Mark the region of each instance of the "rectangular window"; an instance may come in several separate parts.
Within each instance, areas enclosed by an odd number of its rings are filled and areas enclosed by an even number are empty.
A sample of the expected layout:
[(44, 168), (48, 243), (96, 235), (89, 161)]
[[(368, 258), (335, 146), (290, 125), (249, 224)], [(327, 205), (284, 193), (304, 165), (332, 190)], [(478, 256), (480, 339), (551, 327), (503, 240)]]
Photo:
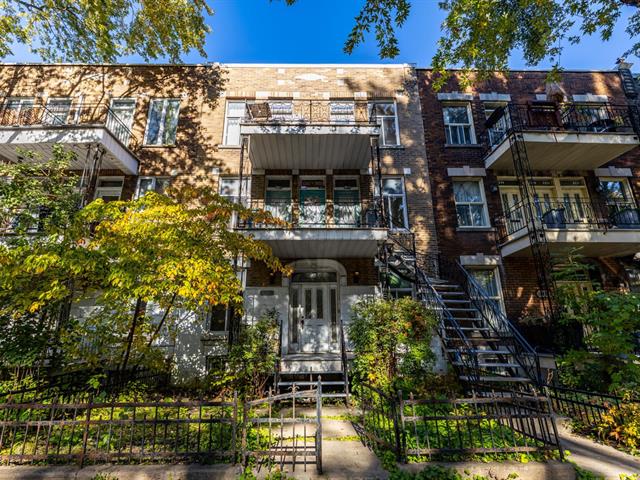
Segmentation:
[(227, 333), (230, 320), (233, 314), (233, 308), (225, 305), (216, 305), (210, 309), (208, 317), (208, 331), (214, 333), (221, 334), (225, 334)]
[(3, 103), (2, 112), (1, 125), (28, 125), (37, 123), (37, 115), (34, 108), (35, 100), (34, 98), (9, 98)]
[(175, 145), (179, 113), (180, 99), (153, 99), (150, 104), (145, 139), (145, 145)]
[(246, 101), (229, 101), (226, 106), (225, 123), (223, 139), (223, 144), (229, 146), (240, 146), (240, 122), (246, 118)]
[(384, 211), (389, 228), (394, 229), (404, 229), (408, 228), (408, 217), (407, 213), (405, 192), (404, 185), (404, 181), (402, 177), (389, 177), (382, 180), (382, 194)]
[(446, 143), (453, 145), (476, 144), (473, 125), (471, 108), (471, 104), (460, 104), (458, 105), (447, 105), (443, 107), (446, 139)]
[(100, 198), (107, 202), (120, 200), (124, 182), (124, 179), (120, 177), (102, 177), (98, 179), (95, 194), (96, 199)]
[(241, 204), (247, 206), (249, 205), (250, 191), (250, 177), (243, 177), (242, 187), (242, 191), (240, 191), (240, 179), (236, 177), (221, 177), (219, 181), (219, 195), (234, 203), (238, 202), (239, 195), (241, 194)]
[(453, 186), (458, 225), (460, 227), (488, 227), (487, 214), (482, 182), (481, 180), (465, 180), (463, 181), (454, 181)]
[(624, 205), (633, 205), (634, 203), (630, 188), (626, 178), (600, 178), (600, 186), (601, 194), (605, 199), (608, 206)]
[(400, 144), (398, 122), (396, 108), (396, 104), (392, 102), (378, 102), (370, 104), (372, 118), (381, 126), (380, 145), (383, 146), (396, 146)]
[(149, 191), (153, 191), (162, 195), (170, 185), (171, 179), (167, 177), (141, 177), (138, 179), (138, 183), (136, 191), (136, 198), (142, 197), (145, 193)]
[(485, 116), (485, 120), (488, 120), (497, 110), (502, 109), (501, 114), (496, 115), (501, 115), (495, 123), (487, 130), (489, 138), (490, 145), (496, 145), (502, 141), (506, 135), (506, 133), (510, 126), (510, 122), (508, 110), (506, 107), (508, 103), (492, 102), (486, 102), (483, 104)]
[(131, 131), (133, 124), (136, 103), (135, 99), (127, 98), (119, 98), (117, 99), (112, 99), (111, 102), (108, 113), (106, 127), (124, 146), (128, 145), (131, 135)]
[(47, 101), (45, 113), (43, 119), (43, 123), (47, 125), (65, 125), (70, 123), (70, 115), (72, 100), (69, 98), (51, 98)]
[(288, 222), (292, 221), (292, 203), (291, 178), (267, 178), (265, 197), (265, 210), (271, 213), (273, 217), (282, 219)]
[(472, 276), (483, 290), (487, 297), (496, 302), (496, 304), (501, 311), (504, 312), (504, 307), (498, 269), (494, 268), (467, 268), (468, 273)]
[(330, 123), (347, 124), (355, 122), (355, 109), (354, 102), (342, 102), (334, 101), (330, 103)]
[(350, 178), (334, 177), (334, 206), (333, 210), (334, 224), (339, 227), (358, 227), (361, 223), (361, 212), (359, 183), (357, 178)]

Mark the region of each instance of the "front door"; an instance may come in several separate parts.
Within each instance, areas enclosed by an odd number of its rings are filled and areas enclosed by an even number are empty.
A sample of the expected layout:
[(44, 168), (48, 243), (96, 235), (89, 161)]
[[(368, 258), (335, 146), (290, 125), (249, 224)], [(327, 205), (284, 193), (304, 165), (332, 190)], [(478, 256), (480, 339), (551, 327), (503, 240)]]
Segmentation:
[(322, 353), (336, 351), (338, 347), (337, 338), (337, 288), (336, 284), (317, 283), (319, 284), (293, 284), (291, 293), (292, 325), (291, 337), (294, 351), (306, 353)]

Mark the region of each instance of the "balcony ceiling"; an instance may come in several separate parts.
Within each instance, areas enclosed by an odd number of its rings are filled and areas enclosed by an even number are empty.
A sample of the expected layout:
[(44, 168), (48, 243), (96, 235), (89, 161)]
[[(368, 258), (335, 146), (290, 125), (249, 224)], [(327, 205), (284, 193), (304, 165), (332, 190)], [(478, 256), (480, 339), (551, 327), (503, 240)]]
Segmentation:
[(253, 169), (367, 169), (371, 162), (370, 137), (379, 137), (380, 131), (377, 125), (281, 125), (241, 125), (241, 134), (249, 136), (249, 155)]
[(18, 153), (18, 149), (30, 150), (41, 154), (44, 160), (50, 158), (55, 144), (60, 144), (67, 149), (76, 153), (76, 160), (70, 165), (73, 170), (80, 170), (84, 168), (87, 150), (90, 146), (98, 144), (106, 150), (102, 163), (102, 169), (114, 169), (119, 170), (128, 175), (136, 175), (138, 171), (138, 161), (134, 154), (126, 148), (103, 126), (40, 126), (18, 127), (0, 127), (0, 157), (10, 161), (22, 161)]
[[(550, 229), (546, 230), (547, 243), (552, 256), (559, 256), (568, 254), (577, 247), (580, 247), (580, 254), (589, 257), (621, 257), (631, 255), (640, 252), (640, 229), (633, 229), (613, 228), (608, 230), (594, 229)], [(530, 241), (524, 229), (502, 245), (501, 252), (503, 256), (527, 257), (532, 255)]]
[[(564, 132), (525, 132), (523, 136), (529, 161), (533, 170), (592, 170), (602, 166), (640, 144), (638, 136), (631, 133), (586, 133)], [(486, 158), (484, 163), (487, 169), (510, 171), (514, 170), (513, 159), (508, 139), (504, 139)]]
[(387, 236), (387, 229), (380, 229), (336, 228), (334, 229), (266, 229), (246, 230), (246, 234), (250, 234), (255, 238), (266, 242), (272, 249), (274, 254), (280, 258), (372, 258), (376, 255), (380, 243), (385, 241)]

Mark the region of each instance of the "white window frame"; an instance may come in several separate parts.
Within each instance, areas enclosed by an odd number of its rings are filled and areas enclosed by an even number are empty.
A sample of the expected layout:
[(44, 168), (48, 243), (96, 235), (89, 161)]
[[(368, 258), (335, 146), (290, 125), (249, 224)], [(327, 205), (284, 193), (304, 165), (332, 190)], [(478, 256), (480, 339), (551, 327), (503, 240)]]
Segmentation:
[[(638, 206), (630, 184), (627, 177), (598, 177), (598, 182), (620, 182), (626, 194), (629, 199), (628, 202), (633, 205)], [(607, 199), (603, 200), (608, 203)]]
[[(176, 144), (177, 136), (177, 129), (179, 124), (179, 120), (181, 105), (181, 98), (167, 97), (165, 98), (153, 98), (150, 100), (147, 114), (147, 122), (144, 137), (144, 146), (157, 146), (155, 147), (173, 146)], [(155, 102), (162, 102), (163, 104), (160, 120), (160, 123), (158, 133), (158, 139), (162, 142), (166, 121), (167, 105), (172, 101), (178, 101), (178, 107), (176, 115), (176, 136), (171, 143), (153, 143), (148, 142), (148, 137), (150, 125), (152, 107)]]
[[(135, 121), (136, 110), (137, 106), (137, 99), (133, 97), (112, 97), (110, 100), (106, 127), (116, 138), (125, 145), (128, 145)], [(127, 125), (118, 114), (119, 112), (114, 106), (114, 104), (119, 102), (130, 102), (133, 107), (132, 109), (131, 124)], [(121, 130), (119, 129), (121, 122), (129, 131), (121, 131), (119, 136), (117, 131)]]
[[(484, 187), (484, 182), (482, 178), (474, 177), (454, 177), (452, 180), (452, 188), (454, 204), (456, 211), (456, 221), (458, 229), (484, 229), (491, 228), (491, 223), (489, 217), (487, 202)], [(457, 209), (458, 205), (479, 205), (481, 202), (456, 202), (455, 195), (454, 183), (466, 183), (468, 182), (474, 182), (478, 184), (482, 201), (485, 224), (483, 225), (459, 225), (457, 218)]]
[(464, 269), (475, 279), (473, 276), (472, 271), (478, 271), (482, 270), (487, 271), (493, 271), (494, 277), (496, 281), (496, 287), (498, 295), (494, 297), (491, 296), (487, 297), (498, 302), (498, 306), (505, 315), (506, 311), (504, 300), (504, 296), (501, 282), (500, 273), (500, 269), (496, 266), (468, 265), (463, 265)]
[[(96, 181), (96, 186), (94, 194), (94, 199), (103, 198), (103, 196), (116, 196), (116, 192), (119, 200), (121, 199), (124, 186), (124, 176), (100, 176)], [(102, 180), (118, 180), (122, 182), (122, 184), (119, 188), (117, 187), (99, 187), (99, 182)]]
[[(48, 97), (45, 107), (47, 109), (43, 118), (43, 124), (56, 126), (57, 125), (67, 125), (73, 123), (70, 119), (73, 103), (73, 99), (70, 97)], [(57, 102), (62, 101), (68, 102), (68, 110), (64, 119), (57, 121), (58, 117), (57, 113), (51, 110), (52, 102)]]
[[(391, 223), (391, 218), (387, 218), (388, 229), (396, 231), (405, 231), (409, 229), (408, 207), (406, 193), (405, 177), (400, 175), (387, 175), (389, 176), (382, 176), (383, 192), (378, 192), (381, 196), (384, 210), (386, 201), (385, 197), (389, 198), (394, 197), (392, 198), (402, 197), (403, 205), (403, 216), (404, 226), (396, 226)], [(402, 193), (400, 194), (384, 194), (384, 179), (401, 179)], [(387, 209), (388, 212), (390, 210), (390, 206)], [(376, 184), (376, 190), (379, 188)]]
[(394, 108), (394, 113), (393, 118), (395, 123), (395, 127), (396, 137), (394, 143), (387, 143), (387, 139), (385, 138), (384, 131), (383, 122), (380, 120), (383, 118), (391, 118), (391, 115), (383, 115), (379, 117), (376, 114), (376, 121), (380, 126), (381, 129), (380, 134), (380, 147), (396, 147), (401, 146), (400, 138), (400, 134), (397, 103), (395, 100), (381, 100), (377, 101), (373, 101), (369, 103), (369, 110), (370, 118), (376, 105), (383, 104), (392, 104)]
[[(235, 147), (240, 147), (241, 143), (241, 134), (238, 135), (238, 143), (229, 143), (227, 138), (228, 134), (228, 124), (229, 118), (237, 118), (242, 119), (246, 118), (247, 100), (227, 100), (225, 107), (225, 112), (224, 127), (223, 132), (222, 145), (226, 146)], [(243, 116), (239, 117), (234, 116), (232, 117), (229, 116), (229, 106), (232, 104), (243, 104), (244, 108), (243, 110), (245, 113)]]
[[(445, 138), (450, 127), (462, 127), (469, 126), (470, 143), (449, 143), (448, 139), (446, 139), (446, 145), (459, 145), (463, 146), (470, 145), (476, 145), (477, 143), (474, 124), (473, 114), (471, 106), (471, 102), (459, 102), (455, 103), (452, 102), (443, 104), (443, 120), (445, 128)], [(469, 123), (447, 123), (445, 109), (454, 107), (466, 107), (468, 116)], [(448, 134), (449, 138), (451, 138), (451, 134)]]
[(171, 181), (171, 177), (167, 176), (140, 176), (136, 184), (136, 188), (135, 199), (142, 197), (142, 193), (140, 189), (141, 184), (143, 180), (151, 180), (152, 184), (151, 189), (145, 191), (145, 193), (148, 191), (152, 191), (157, 192), (158, 180), (167, 180)]

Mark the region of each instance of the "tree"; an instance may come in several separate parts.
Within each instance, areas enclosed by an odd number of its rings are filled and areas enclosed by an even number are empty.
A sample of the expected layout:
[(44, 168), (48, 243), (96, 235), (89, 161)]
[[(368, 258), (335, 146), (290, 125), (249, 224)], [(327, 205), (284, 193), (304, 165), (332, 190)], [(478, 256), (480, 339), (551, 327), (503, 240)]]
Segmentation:
[[(273, 270), (286, 271), (267, 245), (228, 227), (232, 216), (258, 223), (280, 223), (267, 213), (250, 211), (202, 188), (186, 188), (167, 196), (150, 192), (140, 199), (105, 203), (100, 198), (73, 214), (64, 229), (52, 225), (35, 238), (24, 233), (26, 240), (0, 246), (0, 316), (6, 329), (25, 325), (27, 318), (41, 319), (41, 331), (44, 337), (60, 330), (60, 346), (67, 362), (82, 361), (91, 365), (125, 368), (130, 365), (156, 363), (160, 359), (152, 345), (159, 334), (186, 313), (199, 311), (215, 305), (242, 304), (241, 284), (234, 266), (234, 259), (240, 258), (263, 262)], [(88, 300), (92, 305), (84, 315), (72, 315), (62, 326), (58, 324), (60, 306), (72, 298), (77, 302)], [(27, 183), (20, 177), (23, 168), (14, 164), (4, 170), (13, 183)], [(69, 164), (62, 163), (57, 166), (65, 171)], [(24, 364), (24, 358), (19, 356), (15, 363)], [(41, 197), (37, 187), (33, 195)]]
[(17, 43), (25, 44), (46, 61), (113, 62), (125, 55), (139, 55), (146, 61), (166, 56), (172, 62), (178, 62), (181, 55), (194, 49), (206, 57), (204, 49), (205, 37), (211, 31), (204, 16), (214, 13), (204, 0), (146, 0), (142, 1), (118, 0), (97, 1), (93, 0), (0, 0), (0, 57), (12, 54), (11, 46)]

